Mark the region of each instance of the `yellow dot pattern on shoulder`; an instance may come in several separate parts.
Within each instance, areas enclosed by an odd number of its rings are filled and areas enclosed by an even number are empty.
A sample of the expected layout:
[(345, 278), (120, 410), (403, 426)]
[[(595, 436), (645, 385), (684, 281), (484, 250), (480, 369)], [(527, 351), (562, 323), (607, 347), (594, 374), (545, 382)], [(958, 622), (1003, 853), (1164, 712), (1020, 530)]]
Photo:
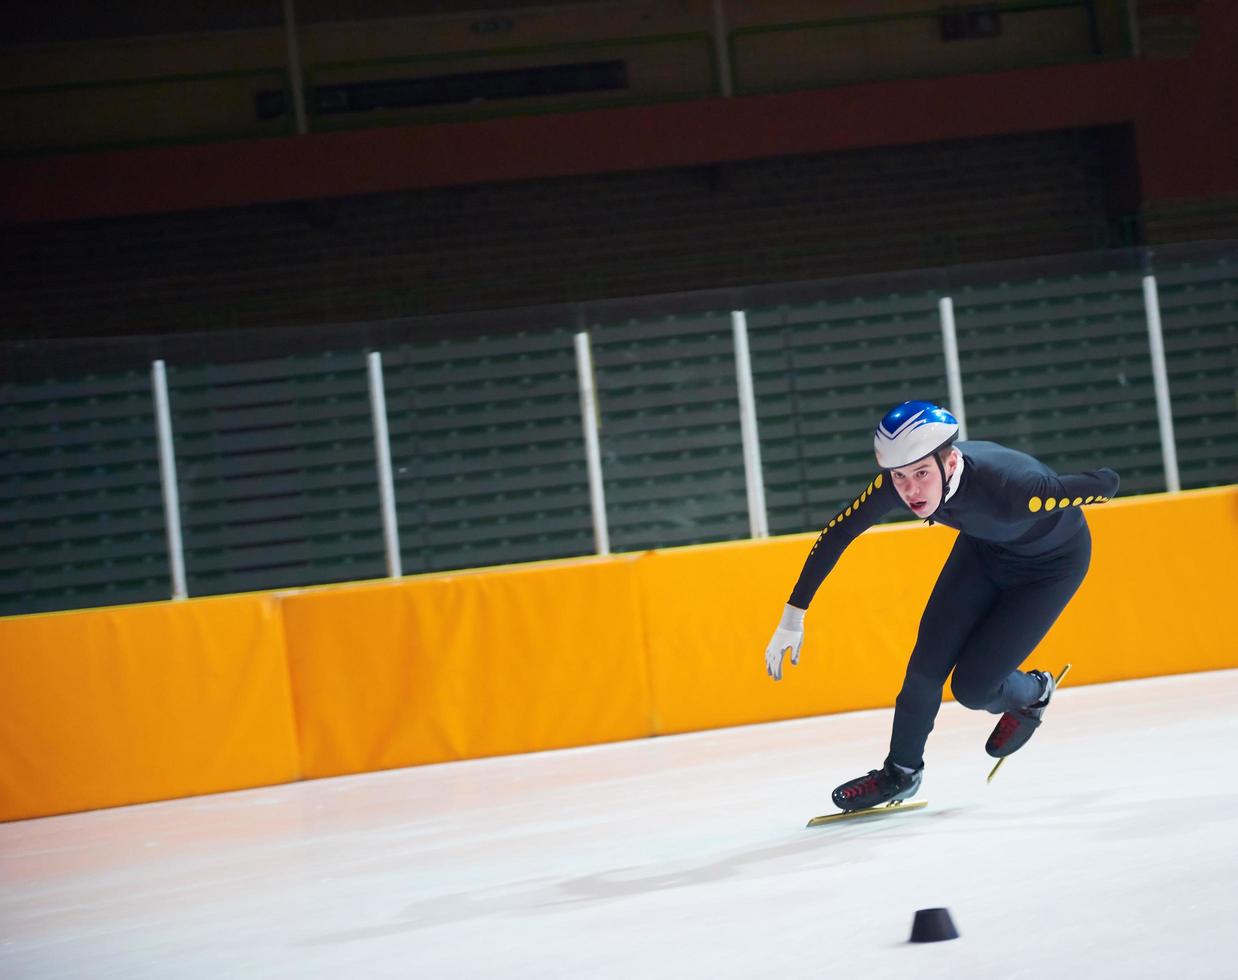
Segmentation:
[(1034, 496), (1028, 500), (1028, 510), (1033, 513), (1036, 513), (1040, 511), (1042, 507), (1042, 501), (1040, 497)]
[(1044, 511), (1053, 511), (1056, 507), (1056, 500), (1053, 498), (1047, 498), (1044, 503)]

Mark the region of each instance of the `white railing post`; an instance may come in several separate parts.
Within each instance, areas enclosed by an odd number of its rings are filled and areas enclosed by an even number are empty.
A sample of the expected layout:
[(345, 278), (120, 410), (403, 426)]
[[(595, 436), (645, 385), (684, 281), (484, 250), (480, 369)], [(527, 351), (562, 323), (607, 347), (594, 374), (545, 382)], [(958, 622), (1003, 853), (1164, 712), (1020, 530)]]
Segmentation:
[(370, 352), (367, 356), (369, 386), (383, 528), (388, 575), (393, 578), (402, 576), (402, 568), (390, 449), (389, 434), (381, 356), (380, 352)]
[(589, 336), (588, 332), (577, 332), (575, 336), (576, 362), (580, 395), (582, 427), (585, 443), (596, 554), (609, 555), (610, 548), (600, 453), (599, 426), (596, 391)]
[(967, 440), (967, 429), (959, 354), (953, 304), (951, 297), (941, 297), (939, 301), (939, 312), (942, 331), (950, 410), (959, 423), (959, 440)]
[(730, 313), (732, 320), (744, 463), (751, 537), (764, 538), (769, 536), (768, 518), (764, 491), (758, 428), (746, 318), (746, 313), (741, 310)]
[(1181, 489), (1165, 353), (1157, 284), (1154, 275), (1145, 275), (1142, 280), (1153, 377), (1162, 450), (1163, 463), (1167, 490), (1175, 492)]
[(187, 599), (187, 585), (183, 551), (182, 529), (174, 447), (165, 364), (162, 359), (152, 362), (152, 386), (155, 404), (159, 455), (166, 530), (173, 600)]

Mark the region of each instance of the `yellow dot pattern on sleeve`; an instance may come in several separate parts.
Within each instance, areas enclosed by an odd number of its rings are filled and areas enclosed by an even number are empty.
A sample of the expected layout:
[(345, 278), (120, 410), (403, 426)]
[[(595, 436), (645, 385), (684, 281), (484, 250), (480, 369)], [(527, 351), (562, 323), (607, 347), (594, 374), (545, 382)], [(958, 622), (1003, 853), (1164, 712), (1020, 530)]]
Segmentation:
[(1027, 506), (1029, 512), (1038, 513), (1043, 509), (1045, 513), (1058, 509), (1086, 504), (1106, 502), (1109, 498), (1096, 495), (1090, 495), (1085, 498), (1081, 496), (1072, 499), (1065, 497), (1058, 499), (1050, 497), (1042, 499), (1037, 496), (1033, 496), (1028, 499)]
[(841, 524), (844, 519), (852, 516), (854, 512), (857, 512), (861, 504), (866, 502), (873, 493), (882, 486), (883, 474), (879, 474), (844, 511), (836, 515), (821, 532), (820, 536), (824, 536), (830, 530)]

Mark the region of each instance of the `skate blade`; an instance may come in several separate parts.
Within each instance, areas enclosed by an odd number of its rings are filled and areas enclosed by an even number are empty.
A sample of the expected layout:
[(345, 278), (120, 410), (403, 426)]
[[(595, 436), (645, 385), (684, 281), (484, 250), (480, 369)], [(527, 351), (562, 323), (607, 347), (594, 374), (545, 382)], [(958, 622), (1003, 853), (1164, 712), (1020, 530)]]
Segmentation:
[[(1068, 662), (1062, 669), (1055, 679), (1055, 694), (1056, 689), (1071, 670), (1072, 664)], [(998, 759), (997, 763), (992, 768), (985, 782), (990, 783), (1004, 762), (1010, 756), (1006, 756)]]
[(920, 809), (927, 806), (927, 801), (922, 800), (908, 803), (896, 802), (873, 807), (818, 816), (811, 819), (806, 826), (813, 827), (834, 822), (875, 816), (888, 815)]

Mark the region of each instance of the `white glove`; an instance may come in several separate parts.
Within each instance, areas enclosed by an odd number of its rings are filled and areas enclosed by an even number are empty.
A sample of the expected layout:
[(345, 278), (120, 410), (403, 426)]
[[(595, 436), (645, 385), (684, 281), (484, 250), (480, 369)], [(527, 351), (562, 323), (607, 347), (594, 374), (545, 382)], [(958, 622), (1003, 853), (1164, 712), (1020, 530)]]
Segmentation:
[(767, 673), (776, 681), (782, 678), (782, 661), (785, 650), (790, 646), (791, 652), (791, 665), (797, 665), (804, 636), (803, 629), (803, 619), (805, 610), (786, 604), (780, 621), (765, 651)]

